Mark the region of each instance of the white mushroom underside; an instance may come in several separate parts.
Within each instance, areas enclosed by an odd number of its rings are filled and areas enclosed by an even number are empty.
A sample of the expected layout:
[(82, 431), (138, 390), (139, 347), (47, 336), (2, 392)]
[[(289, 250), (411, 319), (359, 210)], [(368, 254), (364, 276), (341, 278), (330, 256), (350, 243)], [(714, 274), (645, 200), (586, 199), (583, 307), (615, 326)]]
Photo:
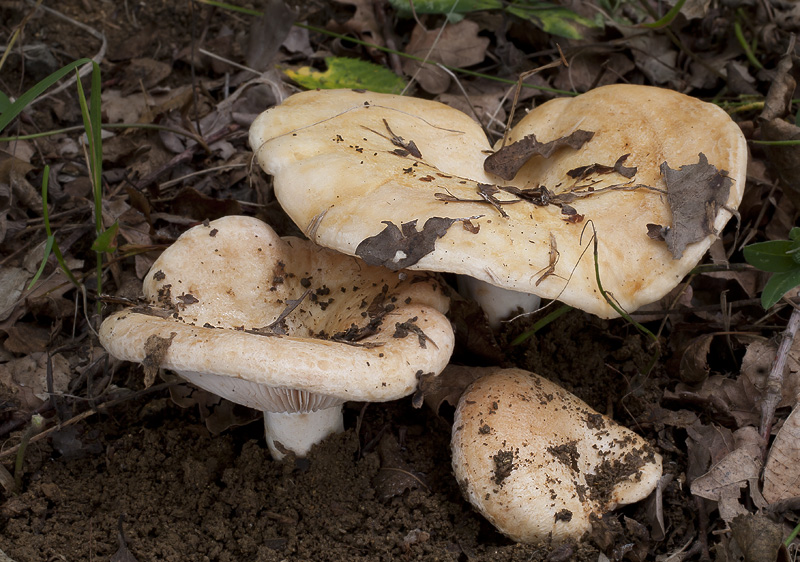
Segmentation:
[(196, 386), (219, 396), (223, 396), (232, 401), (254, 409), (275, 413), (299, 413), (304, 414), (334, 407), (345, 402), (340, 398), (296, 389), (272, 387), (241, 379), (204, 373), (187, 371), (175, 371)]

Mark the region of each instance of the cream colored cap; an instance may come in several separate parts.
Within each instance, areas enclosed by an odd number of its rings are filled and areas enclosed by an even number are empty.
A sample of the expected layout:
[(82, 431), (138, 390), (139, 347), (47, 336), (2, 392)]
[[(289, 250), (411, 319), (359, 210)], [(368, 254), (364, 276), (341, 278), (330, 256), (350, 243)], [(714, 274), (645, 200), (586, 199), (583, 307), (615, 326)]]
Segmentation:
[[(720, 207), (713, 218), (713, 232), (684, 249), (681, 259), (675, 259), (664, 242), (648, 237), (648, 223), (671, 227), (673, 218), (665, 195), (666, 183), (659, 170), (664, 162), (673, 170), (701, 162), (701, 152), (719, 172), (726, 171), (732, 183), (723, 206), (735, 209), (744, 194), (747, 146), (738, 127), (721, 108), (673, 91), (645, 86), (617, 85), (601, 87), (578, 97), (554, 99), (532, 110), (511, 132), (511, 142), (533, 133), (543, 144), (585, 129), (594, 135), (578, 149), (561, 148), (548, 158), (534, 156), (510, 182), (484, 172), (483, 164), (491, 149), (481, 128), (464, 113), (437, 102), (398, 96), (342, 90), (309, 91), (294, 95), (258, 117), (250, 129), (250, 143), (262, 168), (275, 177), (275, 195), (291, 218), (315, 242), (347, 254), (365, 256), (363, 242), (388, 229), (387, 220), (400, 232), (404, 223), (417, 222), (410, 228), (420, 231), (433, 216), (455, 220), (427, 241), (433, 249), (409, 265), (406, 250), (383, 245), (381, 258), (410, 269), (462, 273), (497, 286), (559, 300), (603, 317), (617, 316), (597, 288), (589, 222), (595, 227), (599, 241), (598, 260), (602, 285), (628, 312), (663, 297), (697, 264), (732, 214)], [(528, 200), (510, 204), (516, 197), (501, 190), (494, 195), (506, 217), (494, 205), (480, 201), (479, 184), (527, 189), (543, 186), (555, 194), (578, 188), (585, 196), (568, 203), (576, 211), (571, 220), (557, 205), (538, 206)], [(566, 172), (597, 164), (612, 166), (625, 154), (624, 166), (637, 169), (632, 179), (615, 172), (572, 178)], [(594, 194), (588, 192), (611, 186), (618, 187)]]
[[(149, 307), (125, 310), (111, 316), (101, 325), (100, 341), (114, 357), (142, 363), (148, 357), (148, 342), (159, 337), (168, 344), (158, 358), (158, 366), (176, 371), (199, 386), (241, 404), (267, 411), (313, 411), (349, 400), (386, 401), (408, 396), (417, 387), (417, 373), (439, 373), (447, 364), (454, 345), (453, 332), (445, 313), (450, 302), (433, 276), (412, 272), (391, 272), (293, 237), (280, 238), (262, 221), (242, 216), (230, 216), (188, 230), (156, 260), (143, 285)], [(275, 389), (300, 391), (289, 394)]]
[(473, 383), (462, 396), (456, 410), (452, 435), (453, 468), (463, 493), (476, 509), (500, 531), (516, 541), (530, 543), (552, 538), (557, 541), (579, 538), (591, 528), (591, 515), (600, 517), (619, 506), (643, 500), (655, 487), (662, 473), (662, 459), (644, 439), (588, 407), (584, 402), (548, 380), (521, 369), (482, 368), (486, 375)]

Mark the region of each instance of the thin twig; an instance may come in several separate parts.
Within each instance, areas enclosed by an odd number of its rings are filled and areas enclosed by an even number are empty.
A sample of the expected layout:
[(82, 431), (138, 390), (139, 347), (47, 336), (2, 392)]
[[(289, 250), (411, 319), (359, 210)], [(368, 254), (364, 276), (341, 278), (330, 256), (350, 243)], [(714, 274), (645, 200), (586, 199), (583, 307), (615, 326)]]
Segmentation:
[(789, 352), (800, 325), (800, 308), (794, 306), (792, 313), (785, 329), (781, 336), (780, 344), (766, 383), (764, 398), (761, 405), (761, 418), (759, 431), (762, 438), (765, 451), (772, 426), (776, 408), (781, 399), (785, 368)]

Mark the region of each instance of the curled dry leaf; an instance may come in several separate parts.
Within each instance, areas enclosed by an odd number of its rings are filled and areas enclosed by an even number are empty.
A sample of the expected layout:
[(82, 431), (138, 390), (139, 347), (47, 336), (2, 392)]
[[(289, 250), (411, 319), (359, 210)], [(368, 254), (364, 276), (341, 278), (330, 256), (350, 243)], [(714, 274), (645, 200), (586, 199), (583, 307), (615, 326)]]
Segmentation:
[(711, 467), (707, 473), (694, 480), (691, 485), (692, 494), (708, 499), (717, 501), (720, 515), (728, 523), (736, 516), (749, 513), (741, 502), (741, 490), (749, 485), (751, 498), (757, 506), (762, 507), (766, 505), (758, 490), (758, 481), (761, 468), (760, 455), (760, 439), (755, 427), (746, 427), (734, 432), (736, 448)]
[(578, 130), (568, 135), (543, 143), (538, 141), (535, 134), (530, 134), (515, 142), (501, 148), (486, 158), (484, 162), (484, 170), (488, 173), (499, 177), (505, 180), (512, 180), (529, 159), (537, 155), (548, 158), (560, 148), (567, 147), (578, 150), (595, 135), (592, 131)]

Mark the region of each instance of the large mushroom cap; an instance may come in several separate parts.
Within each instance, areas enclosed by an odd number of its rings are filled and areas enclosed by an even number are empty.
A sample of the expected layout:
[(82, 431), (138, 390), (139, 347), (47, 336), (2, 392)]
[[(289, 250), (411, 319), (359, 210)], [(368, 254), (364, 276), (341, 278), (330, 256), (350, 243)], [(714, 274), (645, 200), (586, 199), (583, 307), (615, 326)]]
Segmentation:
[[(540, 144), (558, 140), (583, 130), (594, 134), (580, 145), (555, 149), (550, 157), (533, 156), (509, 182), (484, 171), (483, 165), (491, 146), (479, 126), (462, 112), (433, 101), (356, 91), (311, 91), (297, 94), (262, 114), (251, 127), (250, 142), (262, 167), (275, 177), (275, 193), (283, 208), (311, 239), (324, 246), (385, 266), (462, 273), (501, 287), (557, 299), (604, 317), (617, 316), (597, 289), (590, 233), (583, 230), (590, 220), (599, 240), (598, 261), (603, 287), (629, 312), (666, 294), (696, 265), (725, 224), (741, 199), (745, 182), (746, 144), (738, 127), (721, 108), (673, 91), (644, 86), (616, 85), (599, 88), (574, 98), (554, 99), (532, 110), (511, 132), (511, 142), (534, 133)], [(578, 195), (566, 205), (539, 205), (527, 200), (509, 204), (519, 197), (501, 189), (510, 186), (523, 190), (544, 187), (558, 197), (573, 189)], [(681, 248), (687, 230), (696, 235), (697, 225), (686, 227), (686, 206), (674, 217), (667, 192), (674, 196), (673, 207), (689, 200), (688, 210), (712, 215), (696, 241)], [(674, 253), (661, 241), (650, 238), (648, 224), (680, 229)], [(664, 163), (676, 173), (668, 187), (662, 171)]]
[(551, 537), (556, 540), (577, 539), (591, 528), (591, 515), (599, 517), (617, 507), (644, 499), (655, 487), (661, 475), (661, 458), (641, 437), (588, 407), (584, 402), (553, 383), (532, 373), (518, 369), (485, 368), (486, 375), (474, 382), (461, 397), (455, 415), (452, 437), (453, 469), (465, 496), (499, 531), (520, 542), (537, 542)]
[[(432, 276), (408, 272), (391, 272), (295, 238), (280, 238), (261, 220), (232, 215), (188, 230), (158, 258), (144, 281), (145, 295), (151, 306), (119, 312), (106, 319), (100, 330), (101, 343), (113, 356), (134, 362), (155, 361), (157, 366), (172, 369), (202, 387), (241, 404), (267, 411), (311, 411), (349, 400), (384, 401), (405, 397), (416, 389), (418, 372), (440, 372), (448, 362), (454, 344), (451, 326), (444, 314), (449, 302)], [(275, 389), (300, 391), (289, 394)]]

